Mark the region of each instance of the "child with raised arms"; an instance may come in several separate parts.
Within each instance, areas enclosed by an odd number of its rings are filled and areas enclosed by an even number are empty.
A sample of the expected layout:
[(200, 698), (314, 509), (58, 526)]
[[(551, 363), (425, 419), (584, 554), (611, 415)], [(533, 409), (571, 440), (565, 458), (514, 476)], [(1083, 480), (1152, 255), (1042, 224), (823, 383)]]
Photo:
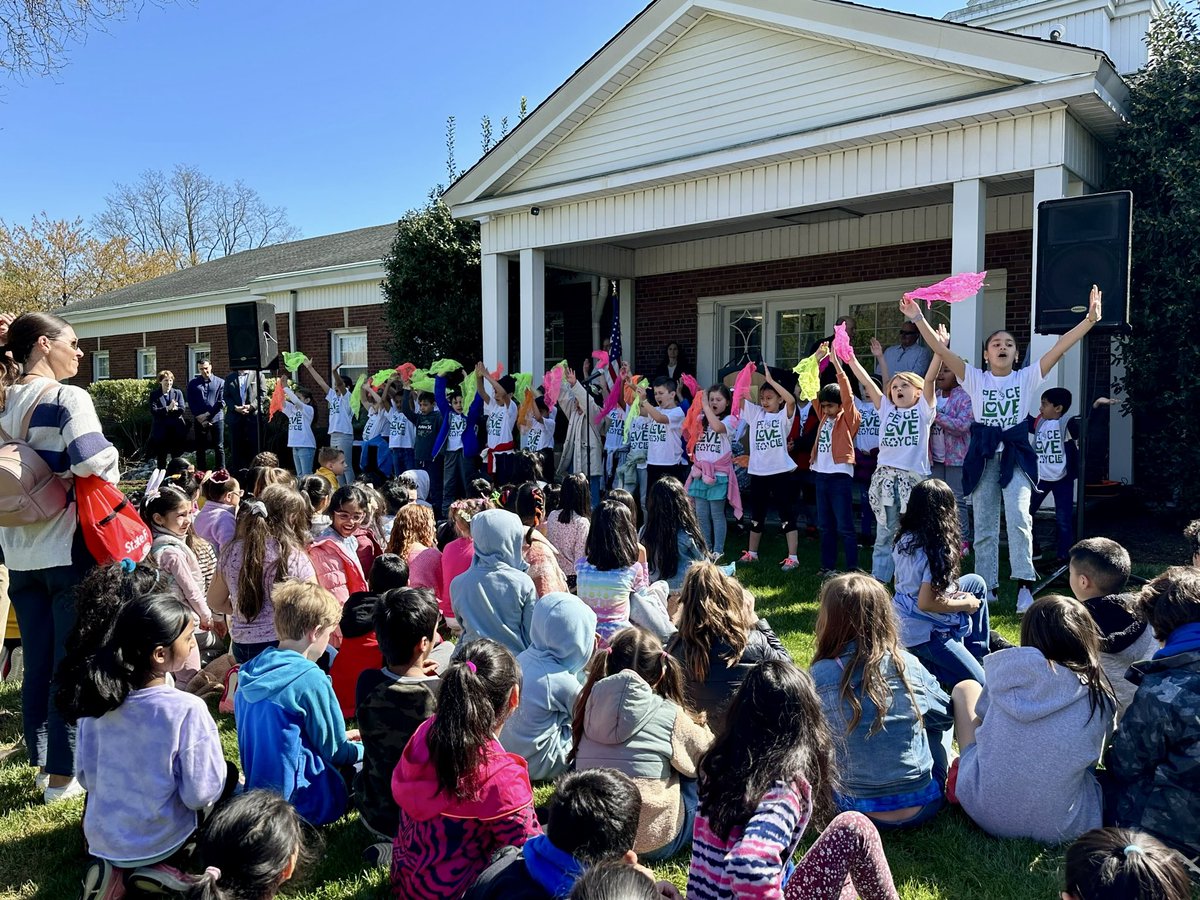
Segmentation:
[(783, 571), (792, 571), (799, 567), (797, 553), (798, 539), (795, 519), (797, 488), (795, 476), (796, 464), (788, 454), (788, 439), (796, 409), (795, 397), (776, 381), (768, 368), (764, 368), (766, 382), (759, 387), (757, 405), (746, 398), (739, 413), (748, 430), (750, 489), (750, 526), (749, 545), (739, 561), (746, 565), (756, 562), (767, 513), (772, 505), (778, 510), (787, 545), (787, 556), (779, 566)]

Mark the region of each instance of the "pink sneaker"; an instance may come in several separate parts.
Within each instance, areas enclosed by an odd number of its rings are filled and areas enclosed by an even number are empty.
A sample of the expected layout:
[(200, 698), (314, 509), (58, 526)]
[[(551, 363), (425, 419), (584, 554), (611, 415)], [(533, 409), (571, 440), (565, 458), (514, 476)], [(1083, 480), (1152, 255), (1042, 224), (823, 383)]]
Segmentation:
[(109, 862), (96, 858), (91, 858), (83, 876), (81, 887), (80, 900), (121, 900), (126, 894), (123, 870), (113, 866)]
[(745, 564), (752, 564), (758, 561), (758, 555), (747, 550), (743, 552), (739, 560), (740, 563)]
[(164, 863), (160, 863), (135, 869), (128, 877), (129, 886), (142, 894), (175, 897), (184, 893), (195, 883), (196, 879), (192, 876)]
[(780, 569), (784, 572), (791, 572), (799, 568), (799, 560), (788, 557), (780, 563)]

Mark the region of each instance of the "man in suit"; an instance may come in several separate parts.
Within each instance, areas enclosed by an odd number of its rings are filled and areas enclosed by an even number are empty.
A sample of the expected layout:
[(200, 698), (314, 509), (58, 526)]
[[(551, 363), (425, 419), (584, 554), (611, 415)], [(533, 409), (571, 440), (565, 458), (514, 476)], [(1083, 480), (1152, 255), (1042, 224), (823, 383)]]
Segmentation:
[(196, 462), (197, 469), (206, 470), (207, 450), (211, 448), (215, 455), (215, 469), (225, 468), (224, 439), (224, 381), (212, 375), (212, 364), (206, 359), (199, 364), (197, 376), (190, 381), (187, 387), (187, 402), (194, 419)]
[(248, 369), (231, 372), (224, 382), (224, 393), (225, 405), (229, 418), (231, 437), (230, 451), (232, 471), (236, 474), (249, 467), (260, 448), (259, 435), (259, 416), (260, 400), (265, 394), (265, 378), (261, 372)]

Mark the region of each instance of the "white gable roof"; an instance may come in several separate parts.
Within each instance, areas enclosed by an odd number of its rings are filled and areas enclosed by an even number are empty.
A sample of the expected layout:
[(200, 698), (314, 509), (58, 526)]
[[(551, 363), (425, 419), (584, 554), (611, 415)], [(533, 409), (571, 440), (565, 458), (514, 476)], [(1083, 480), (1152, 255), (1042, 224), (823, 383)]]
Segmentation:
[(1080, 75), (1095, 76), (1119, 92), (1124, 88), (1101, 52), (832, 0), (655, 0), (490, 152), (448, 189), (444, 199), (452, 206), (509, 195), (535, 196), (540, 188), (608, 176), (838, 124), (864, 121), (988, 94), (1019, 90), (1023, 85), (1068, 82), (1077, 94)]

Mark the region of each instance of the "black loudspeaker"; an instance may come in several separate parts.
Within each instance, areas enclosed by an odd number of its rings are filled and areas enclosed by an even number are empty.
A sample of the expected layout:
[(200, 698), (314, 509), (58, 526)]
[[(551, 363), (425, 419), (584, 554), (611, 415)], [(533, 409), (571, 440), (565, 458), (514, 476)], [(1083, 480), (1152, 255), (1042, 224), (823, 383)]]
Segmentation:
[(1063, 334), (1078, 324), (1087, 311), (1090, 288), (1094, 283), (1102, 290), (1102, 318), (1094, 330), (1123, 331), (1128, 330), (1132, 196), (1128, 190), (1041, 202), (1038, 206), (1036, 309), (1035, 331), (1042, 334)]
[(273, 361), (279, 354), (278, 343), (275, 337), (276, 319), (274, 305), (263, 301), (250, 301), (226, 305), (227, 342), (231, 369), (261, 370), (270, 368)]

